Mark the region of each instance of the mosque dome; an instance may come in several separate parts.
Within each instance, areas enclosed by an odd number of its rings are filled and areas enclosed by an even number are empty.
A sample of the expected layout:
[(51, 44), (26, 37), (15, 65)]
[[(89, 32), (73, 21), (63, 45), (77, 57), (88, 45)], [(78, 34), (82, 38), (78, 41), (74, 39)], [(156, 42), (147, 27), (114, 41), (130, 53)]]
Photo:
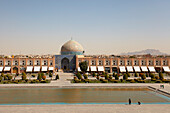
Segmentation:
[(83, 47), (77, 42), (73, 40), (71, 40), (67, 42), (61, 47), (61, 55), (83, 55), (84, 51)]

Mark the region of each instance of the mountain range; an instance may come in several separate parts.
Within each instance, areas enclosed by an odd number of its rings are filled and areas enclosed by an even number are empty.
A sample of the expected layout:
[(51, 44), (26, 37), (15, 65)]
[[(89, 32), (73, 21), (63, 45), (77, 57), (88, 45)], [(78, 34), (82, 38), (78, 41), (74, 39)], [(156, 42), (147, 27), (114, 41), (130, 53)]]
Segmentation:
[(158, 51), (160, 50), (152, 49), (145, 49), (147, 50), (137, 51), (133, 52), (121, 53), (121, 55), (144, 55), (148, 54), (155, 55), (168, 55), (168, 54)]

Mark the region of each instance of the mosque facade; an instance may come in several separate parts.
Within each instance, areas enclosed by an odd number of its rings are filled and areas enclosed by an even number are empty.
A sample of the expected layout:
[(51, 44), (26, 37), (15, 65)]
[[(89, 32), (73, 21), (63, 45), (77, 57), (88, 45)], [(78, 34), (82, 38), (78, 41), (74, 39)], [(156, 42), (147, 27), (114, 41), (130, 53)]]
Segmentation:
[(85, 52), (82, 46), (77, 42), (73, 40), (70, 40), (64, 44), (61, 48), (61, 50), (59, 55), (42, 56), (31, 56), (27, 55), (23, 56), (22, 55), (10, 57), (6, 56), (0, 56), (0, 73), (20, 73), (24, 72), (29, 73), (50, 72), (60, 71), (69, 72), (81, 71), (79, 65), (80, 62), (85, 61), (87, 62), (88, 66), (87, 72), (106, 72), (111, 73), (115, 72), (117, 73), (122, 72), (120, 73), (129, 72), (139, 72), (137, 73), (144, 72), (165, 72), (170, 73), (170, 57), (168, 56), (157, 56), (145, 55), (127, 56), (101, 55), (84, 55)]

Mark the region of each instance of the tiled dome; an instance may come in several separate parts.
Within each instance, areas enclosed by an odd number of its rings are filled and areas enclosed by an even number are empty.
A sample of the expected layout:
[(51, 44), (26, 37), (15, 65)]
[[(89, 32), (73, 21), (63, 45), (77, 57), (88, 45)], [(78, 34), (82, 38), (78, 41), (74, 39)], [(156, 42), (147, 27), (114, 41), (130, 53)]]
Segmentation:
[(83, 47), (77, 42), (73, 40), (71, 40), (67, 42), (61, 47), (61, 55), (82, 55), (84, 51)]

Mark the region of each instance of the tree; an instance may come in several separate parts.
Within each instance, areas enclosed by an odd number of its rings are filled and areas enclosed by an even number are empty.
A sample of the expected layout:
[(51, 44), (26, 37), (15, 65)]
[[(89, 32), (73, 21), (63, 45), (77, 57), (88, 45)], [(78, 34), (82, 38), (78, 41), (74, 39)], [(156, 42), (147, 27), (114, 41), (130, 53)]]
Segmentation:
[(4, 73), (1, 73), (1, 76), (4, 77)]
[(84, 76), (84, 79), (88, 79), (88, 77), (85, 73), (83, 76)]
[(128, 75), (125, 73), (124, 72), (123, 79), (126, 80), (128, 79)]
[(159, 79), (162, 80), (164, 79), (164, 77), (162, 73), (160, 71), (159, 75)]
[(130, 77), (130, 73), (128, 72), (127, 71), (127, 76)]
[(50, 76), (52, 81), (52, 76), (53, 76), (51, 72), (49, 74), (49, 78)]
[(2, 80), (2, 76), (0, 76), (0, 83)]
[(44, 74), (43, 76), (41, 75), (43, 80), (46, 80), (46, 76)]
[(78, 79), (82, 79), (82, 75), (78, 72), (76, 75)]
[(109, 79), (109, 75), (107, 74), (105, 74), (105, 78), (106, 80)]
[(135, 77), (138, 77), (138, 73), (135, 73)]
[(117, 73), (115, 76), (115, 80), (119, 80), (119, 75)]
[(26, 80), (27, 77), (25, 72), (23, 72), (22, 75), (22, 80)]
[(37, 80), (41, 81), (42, 78), (41, 73), (38, 73)]
[(150, 77), (153, 79), (155, 79), (155, 75), (153, 73), (149, 73)]
[(80, 62), (79, 65), (80, 68), (83, 73), (87, 71), (88, 65), (86, 61), (82, 62)]
[(113, 77), (115, 77), (116, 73), (115, 75), (115, 71), (113, 74)]
[(141, 73), (140, 75), (142, 80), (145, 80), (146, 78), (145, 74)]

